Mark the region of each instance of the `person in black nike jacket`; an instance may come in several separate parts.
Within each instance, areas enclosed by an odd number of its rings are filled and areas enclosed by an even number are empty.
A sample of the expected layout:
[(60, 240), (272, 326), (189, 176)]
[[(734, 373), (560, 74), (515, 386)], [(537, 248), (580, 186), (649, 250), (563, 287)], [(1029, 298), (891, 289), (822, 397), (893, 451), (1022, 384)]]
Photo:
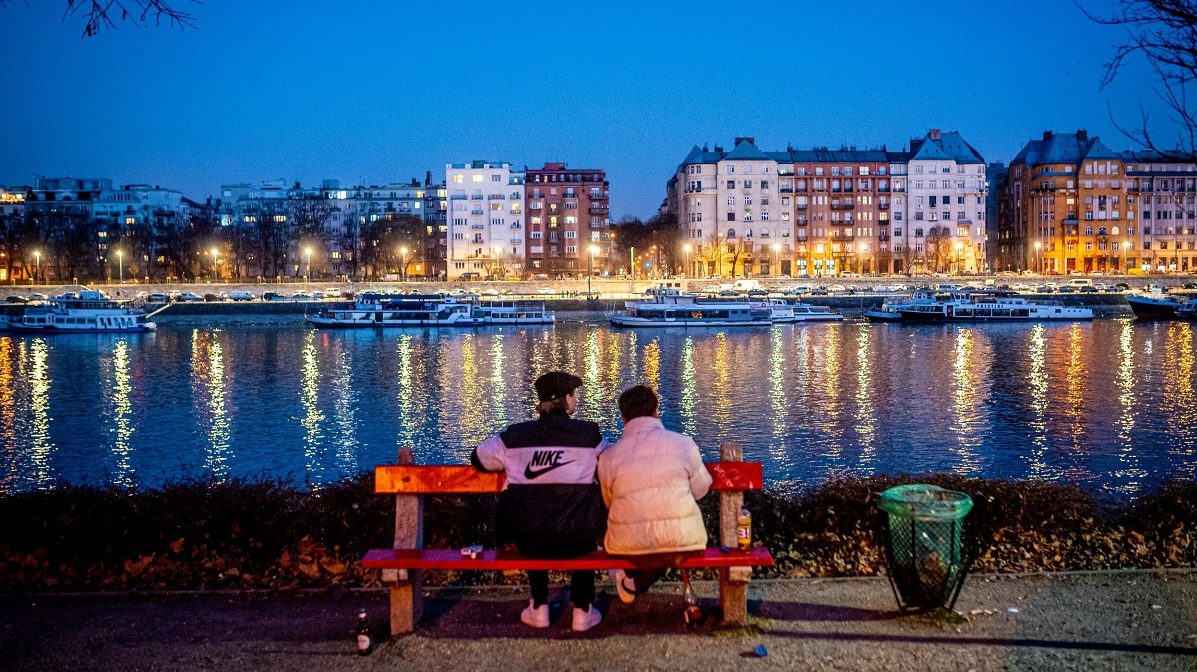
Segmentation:
[[(597, 423), (570, 418), (576, 409), (575, 391), (583, 382), (577, 377), (559, 370), (542, 375), (534, 383), (539, 401), (536, 420), (511, 425), (500, 434), (486, 438), (472, 453), (471, 462), (480, 471), (506, 471), (506, 485), (498, 500), (496, 527), (498, 543), (513, 543), (523, 555), (553, 559), (574, 557), (594, 551), (605, 527), (606, 513), (596, 476), (597, 458), (606, 445)], [(601, 622), (601, 613), (594, 607), (595, 583), (594, 570), (571, 572), (572, 630), (586, 631)], [(520, 620), (531, 627), (544, 628), (549, 626), (548, 571), (528, 571), (532, 597)]]

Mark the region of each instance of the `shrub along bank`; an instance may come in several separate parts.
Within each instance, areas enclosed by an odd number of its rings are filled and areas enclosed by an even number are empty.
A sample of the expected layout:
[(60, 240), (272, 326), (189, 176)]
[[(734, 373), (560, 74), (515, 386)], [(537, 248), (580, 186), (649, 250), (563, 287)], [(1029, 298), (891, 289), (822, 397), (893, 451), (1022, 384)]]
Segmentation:
[[(7, 592), (101, 590), (264, 589), (378, 585), (378, 572), (362, 569), (357, 561), (369, 547), (390, 547), (394, 520), (393, 498), (372, 494), (372, 475), (363, 474), (333, 486), (310, 492), (277, 480), (237, 480), (225, 483), (181, 482), (159, 488), (130, 491), (113, 487), (70, 486), (0, 497), (0, 590)], [(1005, 572), (1197, 566), (1197, 482), (1175, 481), (1129, 503), (1103, 504), (1079, 487), (1049, 483), (997, 481), (943, 476), (836, 479), (797, 494), (748, 493), (756, 541), (771, 549), (778, 566), (757, 572), (764, 577), (865, 576), (884, 571), (873, 494), (899, 483), (926, 482), (969, 493), (976, 503), (967, 528), (977, 553), (973, 571)], [(426, 545), (454, 547), (493, 541), (494, 496), (435, 496), (426, 499)], [(432, 572), (427, 580), (438, 583), (501, 583), (523, 581), (523, 574)], [(710, 526), (717, 520), (717, 496), (702, 502)]]

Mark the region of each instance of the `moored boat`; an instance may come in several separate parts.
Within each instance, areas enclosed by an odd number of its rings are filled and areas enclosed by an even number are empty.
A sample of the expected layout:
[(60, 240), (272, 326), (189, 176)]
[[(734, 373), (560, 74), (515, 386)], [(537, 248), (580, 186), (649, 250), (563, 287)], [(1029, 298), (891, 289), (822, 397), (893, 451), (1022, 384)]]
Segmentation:
[(1089, 320), (1094, 318), (1093, 310), (1085, 307), (1065, 306), (1055, 303), (1032, 302), (1020, 297), (997, 295), (974, 295), (967, 298), (963, 298), (902, 306), (896, 308), (904, 321), (915, 322), (1025, 321), (1076, 320)]
[(1184, 302), (1179, 298), (1169, 295), (1160, 284), (1153, 284), (1144, 292), (1133, 293), (1126, 295), (1126, 299), (1137, 319), (1146, 320), (1174, 319), (1178, 316), (1177, 312)]
[(920, 304), (932, 304), (942, 300), (949, 300), (962, 296), (953, 289), (942, 292), (927, 289), (917, 290), (909, 295), (885, 299), (880, 306), (867, 309), (863, 315), (872, 322), (897, 322), (903, 320), (899, 308)]
[(145, 315), (128, 307), (128, 302), (114, 300), (98, 290), (83, 289), (77, 292), (68, 292), (50, 299), (47, 306), (28, 309), (17, 320), (9, 322), (9, 329), (18, 333), (60, 334), (77, 333), (142, 333), (156, 330), (155, 323), (145, 321)]
[(819, 322), (838, 321), (844, 318), (843, 314), (832, 311), (830, 307), (800, 302), (790, 302), (783, 299), (769, 299), (765, 303), (770, 307), (773, 324), (808, 322)]
[(543, 301), (529, 300), (507, 300), (481, 301), (434, 295), (394, 295), (368, 293), (357, 296), (354, 302), (333, 304), (316, 314), (305, 317), (313, 326), (329, 328), (432, 327), (469, 327), (499, 325), (523, 325), (552, 324), (555, 319), (554, 314), (546, 309)]
[(612, 325), (620, 327), (673, 327), (690, 328), (713, 327), (747, 327), (768, 326), (774, 323), (774, 306), (764, 302), (734, 301), (703, 301), (694, 295), (669, 288), (658, 288), (649, 292), (653, 300), (626, 302), (624, 312), (612, 314), (609, 319)]

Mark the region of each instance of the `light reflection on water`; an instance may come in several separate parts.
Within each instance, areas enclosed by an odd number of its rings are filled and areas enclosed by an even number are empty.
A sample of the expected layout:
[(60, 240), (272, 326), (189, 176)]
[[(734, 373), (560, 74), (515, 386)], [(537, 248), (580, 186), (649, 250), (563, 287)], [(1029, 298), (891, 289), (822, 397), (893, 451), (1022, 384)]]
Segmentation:
[(740, 332), (613, 331), (597, 323), (465, 331), (321, 332), (295, 327), (164, 328), (154, 335), (46, 339), (0, 336), (0, 492), (47, 488), (57, 481), (153, 484), (180, 475), (227, 478), (266, 473), (317, 486), (394, 459), (396, 448), (412, 446), (423, 463), (465, 463), (474, 444), (507, 424), (531, 417), (534, 377), (556, 367), (582, 376), (580, 416), (599, 422), (609, 440), (617, 440), (620, 428), (615, 399), (628, 386), (645, 381), (661, 391), (663, 422), (696, 437), (709, 460), (722, 440), (743, 443), (747, 459), (762, 460), (771, 484), (809, 484), (836, 474), (948, 472), (991, 477), (1071, 480), (1115, 495), (1129, 496), (1170, 476), (1190, 476), (1197, 467), (1197, 403), (1193, 324), (1101, 320), (1088, 324), (1044, 325), (912, 326), (853, 323), (784, 326)]

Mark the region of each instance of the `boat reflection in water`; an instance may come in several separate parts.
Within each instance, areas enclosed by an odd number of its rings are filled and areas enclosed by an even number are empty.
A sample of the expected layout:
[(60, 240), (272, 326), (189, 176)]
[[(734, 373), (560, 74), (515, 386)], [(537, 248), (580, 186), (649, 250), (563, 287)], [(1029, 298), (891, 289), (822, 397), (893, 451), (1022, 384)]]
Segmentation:
[(1075, 482), (1115, 496), (1126, 496), (1197, 468), (1197, 410), (1192, 323), (1092, 322), (1013, 324), (926, 324), (916, 328), (848, 322), (739, 330), (618, 330), (591, 323), (566, 323), (551, 327), (501, 326), (483, 330), (315, 330), (299, 327), (229, 325), (219, 329), (161, 329), (153, 340), (118, 336), (60, 339), (0, 336), (0, 462), (0, 491), (19, 492), (66, 482), (154, 484), (182, 476), (226, 478), (273, 474), (314, 488), (395, 458), (396, 448), (411, 446), (423, 463), (467, 463), (470, 450), (488, 434), (533, 415), (532, 380), (545, 370), (564, 369), (581, 375), (580, 415), (599, 423), (609, 441), (621, 433), (615, 399), (631, 385), (649, 380), (661, 392), (663, 423), (694, 436), (709, 460), (723, 441), (740, 442), (748, 459), (763, 461), (771, 484), (805, 486), (839, 474), (946, 473), (998, 478), (1032, 478)]

